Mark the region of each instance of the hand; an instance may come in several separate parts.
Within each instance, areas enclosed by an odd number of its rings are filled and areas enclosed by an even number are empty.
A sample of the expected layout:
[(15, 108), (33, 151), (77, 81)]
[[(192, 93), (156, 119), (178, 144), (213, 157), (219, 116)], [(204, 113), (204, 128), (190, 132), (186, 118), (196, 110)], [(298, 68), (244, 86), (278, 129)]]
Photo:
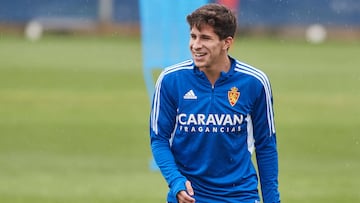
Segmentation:
[(192, 189), (191, 183), (190, 181), (186, 181), (185, 185), (186, 187), (186, 191), (180, 191), (177, 195), (177, 197), (178, 203), (195, 203), (195, 199), (192, 197), (194, 194), (193, 187)]

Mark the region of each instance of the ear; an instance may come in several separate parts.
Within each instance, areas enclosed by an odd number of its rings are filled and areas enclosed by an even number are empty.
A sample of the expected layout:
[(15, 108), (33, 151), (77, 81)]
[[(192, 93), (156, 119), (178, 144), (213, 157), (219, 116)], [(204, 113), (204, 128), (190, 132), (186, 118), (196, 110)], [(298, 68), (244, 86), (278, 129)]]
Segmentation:
[(232, 45), (234, 40), (232, 36), (231, 38), (230, 36), (224, 39), (224, 44), (223, 49), (228, 50), (229, 50), (229, 49)]

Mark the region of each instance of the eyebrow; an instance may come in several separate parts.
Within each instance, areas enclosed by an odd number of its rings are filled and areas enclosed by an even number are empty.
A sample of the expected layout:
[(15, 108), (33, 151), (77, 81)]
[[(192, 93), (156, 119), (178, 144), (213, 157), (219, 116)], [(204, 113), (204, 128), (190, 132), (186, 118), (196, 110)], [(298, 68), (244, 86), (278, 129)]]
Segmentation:
[[(212, 38), (212, 36), (211, 35), (203, 34), (198, 35), (203, 38), (205, 37), (206, 38)], [(195, 33), (191, 32), (190, 33), (191, 36), (196, 35)]]

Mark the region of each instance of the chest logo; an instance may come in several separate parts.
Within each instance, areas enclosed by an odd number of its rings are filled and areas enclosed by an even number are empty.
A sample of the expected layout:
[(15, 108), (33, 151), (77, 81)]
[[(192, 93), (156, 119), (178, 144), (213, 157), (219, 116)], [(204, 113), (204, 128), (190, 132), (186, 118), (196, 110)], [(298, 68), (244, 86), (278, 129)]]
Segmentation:
[(233, 86), (229, 92), (228, 90), (228, 100), (232, 107), (233, 106), (237, 103), (237, 102), (240, 96), (240, 91), (239, 93), (238, 88), (234, 87)]

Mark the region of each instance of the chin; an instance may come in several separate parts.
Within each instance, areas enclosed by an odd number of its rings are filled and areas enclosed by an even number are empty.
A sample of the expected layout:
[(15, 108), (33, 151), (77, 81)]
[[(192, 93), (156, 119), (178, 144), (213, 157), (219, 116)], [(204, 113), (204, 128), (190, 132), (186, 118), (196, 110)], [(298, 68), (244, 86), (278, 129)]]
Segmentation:
[(203, 64), (199, 63), (195, 63), (197, 62), (194, 63), (196, 67), (200, 68), (204, 66)]
[(202, 67), (206, 66), (206, 63), (197, 61), (194, 59), (193, 58), (194, 64), (198, 67)]

